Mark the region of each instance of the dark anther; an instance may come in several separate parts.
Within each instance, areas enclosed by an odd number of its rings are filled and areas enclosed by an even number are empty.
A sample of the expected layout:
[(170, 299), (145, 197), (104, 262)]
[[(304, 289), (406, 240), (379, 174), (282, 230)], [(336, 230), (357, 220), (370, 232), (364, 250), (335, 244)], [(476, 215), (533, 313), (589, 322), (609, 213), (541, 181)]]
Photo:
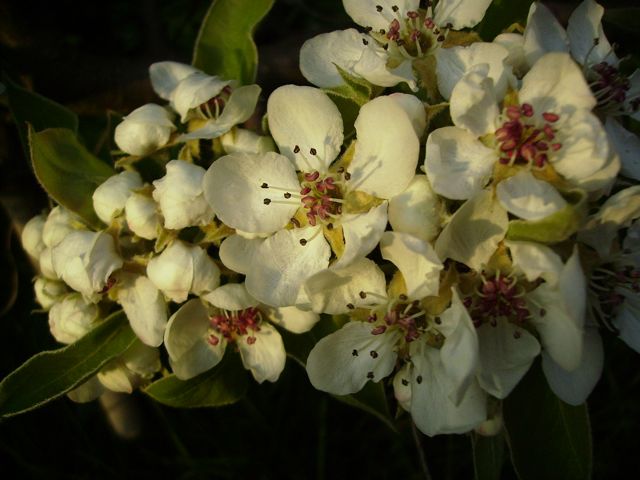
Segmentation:
[(377, 12), (382, 12), (383, 8), (381, 5), (376, 5), (376, 8)]
[(347, 171), (344, 175), (345, 180), (348, 180), (346, 181), (350, 180), (351, 176), (352, 175), (348, 172)]
[(379, 32), (380, 34), (384, 35), (386, 34), (386, 30), (384, 29), (380, 29)]
[(408, 299), (407, 295), (403, 294), (402, 294), (398, 296), (401, 301), (407, 301)]
[(360, 298), (365, 299), (366, 297), (366, 293), (364, 291), (360, 291), (359, 294)]
[(316, 155), (317, 154), (317, 150), (315, 148), (311, 148), (310, 150), (310, 154), (312, 155)]
[(287, 192), (283, 194), (284, 198), (288, 199), (291, 198), (292, 194), (291, 196), (291, 193)]
[(407, 386), (408, 386), (409, 382), (405, 379), (401, 379), (401, 381), (402, 385)]
[(419, 384), (423, 383), (422, 382), (422, 375), (421, 377), (420, 375), (416, 377), (416, 382)]
[(326, 226), (327, 229), (329, 230), (333, 230), (334, 226), (333, 223), (328, 223)]
[(376, 359), (378, 357), (378, 353), (374, 350), (370, 351), (370, 356), (374, 359)]
[(271, 203), (271, 199), (267, 198), (266, 197), (263, 201), (264, 205), (269, 205)]
[(300, 152), (300, 147), (297, 145), (295, 145), (293, 151), (293, 152), (297, 154), (298, 153)]
[(297, 228), (300, 228), (300, 223), (296, 218), (292, 217), (290, 220), (293, 225)]
[(358, 352), (355, 348), (352, 352), (352, 356), (358, 356)]
[(371, 371), (367, 373), (367, 378), (372, 379), (374, 378), (374, 373)]
[(369, 42), (364, 38), (363, 37), (362, 41), (365, 46), (369, 44)]
[(264, 183), (261, 184), (261, 188), (265, 189), (270, 187), (268, 185), (265, 181)]
[(302, 246), (304, 246), (308, 243), (306, 239), (300, 239), (299, 242)]
[(445, 36), (443, 35), (441, 35), (437, 37), (437, 41), (439, 42), (443, 42), (445, 40)]
[(350, 303), (346, 305), (348, 309), (352, 310), (356, 307), (351, 303)]
[(384, 50), (387, 50), (389, 46), (389, 44), (384, 44), (383, 47)]
[(393, 5), (392, 8), (393, 12), (398, 12), (399, 8), (397, 5)]
[(442, 322), (441, 318), (439, 317), (435, 317), (434, 320), (437, 325), (440, 325)]
[(364, 27), (366, 28), (364, 29), (366, 33), (370, 33), (373, 29), (374, 28), (370, 26), (366, 26), (368, 27)]

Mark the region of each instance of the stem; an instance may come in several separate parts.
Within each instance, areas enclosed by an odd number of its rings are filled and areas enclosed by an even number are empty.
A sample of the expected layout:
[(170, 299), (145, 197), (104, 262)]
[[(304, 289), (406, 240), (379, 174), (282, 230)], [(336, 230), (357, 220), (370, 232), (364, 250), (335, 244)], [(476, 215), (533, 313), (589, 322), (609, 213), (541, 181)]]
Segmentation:
[(432, 480), (432, 478), (429, 470), (424, 452), (420, 438), (420, 435), (414, 422), (412, 422), (412, 432), (415, 445), (418, 453), (419, 461), (425, 480)]

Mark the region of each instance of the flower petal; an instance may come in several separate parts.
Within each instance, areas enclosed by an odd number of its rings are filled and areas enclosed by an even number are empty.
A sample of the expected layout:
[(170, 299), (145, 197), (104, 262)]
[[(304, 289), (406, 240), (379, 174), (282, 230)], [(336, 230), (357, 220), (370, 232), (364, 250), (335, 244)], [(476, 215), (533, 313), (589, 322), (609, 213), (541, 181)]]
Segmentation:
[(261, 323), (259, 331), (253, 331), (250, 335), (255, 338), (255, 342), (251, 344), (247, 342), (247, 337), (243, 336), (238, 339), (237, 344), (244, 365), (246, 369), (250, 370), (255, 379), (259, 384), (267, 380), (271, 382), (276, 382), (285, 366), (286, 354), (281, 336), (274, 327), (266, 323)]
[(230, 227), (253, 233), (274, 232), (284, 227), (302, 204), (294, 199), (287, 201), (283, 196), (286, 191), (295, 194), (300, 190), (300, 185), (293, 166), (287, 157), (271, 152), (262, 155), (246, 154), (232, 154), (220, 158), (211, 165), (203, 179), (204, 194), (207, 201), (220, 219)]
[[(343, 0), (343, 5), (348, 15), (358, 24), (364, 27), (371, 27), (375, 30), (384, 29), (388, 28), (392, 20), (399, 15), (392, 10), (392, 6), (397, 6), (399, 14), (403, 16), (409, 11), (417, 11), (419, 6), (419, 0), (379, 0), (375, 1), (369, 0)], [(383, 7), (379, 10), (377, 6)]]
[(576, 8), (571, 15), (568, 21), (567, 32), (570, 43), (571, 54), (580, 64), (593, 65), (600, 63), (606, 60), (609, 65), (617, 66), (619, 61), (604, 33), (601, 22), (604, 12), (604, 8), (593, 0), (584, 0)]
[(489, 65), (485, 63), (475, 66), (457, 82), (451, 92), (450, 107), (451, 117), (455, 125), (468, 131), (476, 137), (495, 132), (498, 127), (499, 111), (494, 81), (489, 75)]
[(394, 231), (408, 233), (427, 241), (433, 241), (441, 229), (443, 209), (442, 201), (432, 189), (426, 175), (419, 174), (415, 176), (407, 188), (401, 193), (389, 199), (388, 218)]
[(537, 2), (532, 2), (528, 15), (527, 24), (524, 33), (524, 42), (523, 47), (526, 60), (530, 67), (540, 58), (545, 54), (551, 52), (569, 52), (569, 47), (567, 34), (554, 15), (543, 3)]
[(163, 341), (164, 332), (167, 322), (167, 306), (160, 292), (153, 283), (144, 275), (124, 274), (118, 277), (118, 283), (117, 298), (118, 302), (123, 308), (131, 326), (137, 337), (146, 345), (157, 347), (161, 345)]
[(510, 213), (526, 220), (538, 220), (546, 217), (564, 208), (568, 204), (552, 185), (544, 181), (536, 179), (529, 171), (524, 170), (500, 182), (497, 187), (496, 192), (498, 198), (502, 206)]
[(345, 247), (341, 257), (333, 264), (333, 268), (341, 268), (348, 265), (356, 259), (363, 257), (372, 251), (378, 243), (383, 233), (387, 223), (387, 201), (372, 209), (367, 212), (359, 214), (342, 214), (340, 221), (343, 231)]
[(640, 182), (640, 138), (636, 135), (624, 128), (617, 120), (612, 117), (607, 117), (604, 126), (607, 133), (610, 144), (620, 157), (621, 165), (620, 173), (625, 176)]
[[(316, 389), (338, 395), (347, 395), (360, 391), (368, 380), (377, 382), (388, 376), (393, 370), (397, 355), (394, 350), (395, 344), (401, 337), (401, 333), (397, 330), (377, 335), (372, 334), (372, 326), (368, 323), (352, 321), (346, 324), (339, 330), (321, 339), (311, 351), (307, 360), (307, 373), (312, 384)], [(373, 356), (370, 352), (377, 352)]]
[(561, 259), (557, 253), (547, 246), (532, 242), (518, 241), (505, 241), (505, 244), (509, 249), (513, 264), (514, 271), (523, 273), (529, 282), (535, 282), (539, 277), (553, 285), (557, 285), (564, 266)]
[(180, 114), (182, 122), (186, 122), (189, 118), (190, 110), (199, 106), (215, 97), (221, 93), (223, 89), (231, 83), (216, 76), (210, 76), (201, 72), (195, 72), (181, 80), (171, 94), (171, 102), (176, 111)]
[(303, 310), (294, 306), (288, 306), (290, 307), (270, 308), (266, 308), (265, 312), (268, 319), (273, 323), (280, 326), (293, 333), (304, 333), (310, 330), (320, 319), (319, 315), (310, 311)]
[(239, 273), (245, 274), (251, 269), (253, 253), (264, 240), (259, 238), (252, 239), (248, 239), (239, 235), (235, 234), (226, 238), (222, 243), (220, 247), (219, 254), (221, 260), (226, 267)]
[(150, 79), (154, 90), (160, 97), (166, 100), (171, 100), (171, 95), (180, 81), (192, 74), (201, 71), (189, 65), (171, 61), (164, 61), (152, 64), (149, 68)]
[[(285, 85), (275, 90), (268, 99), (267, 109), (270, 131), (281, 153), (292, 161), (297, 170), (308, 172), (318, 171), (326, 172), (329, 166), (338, 155), (343, 141), (343, 123), (341, 115), (338, 109), (325, 93), (316, 88), (290, 85)], [(299, 154), (293, 151), (299, 149)], [(312, 154), (312, 148), (316, 153)]]
[(257, 306), (260, 303), (248, 293), (244, 284), (228, 283), (200, 297), (219, 309), (230, 311), (244, 310), (248, 308)]
[(434, 20), (437, 25), (444, 26), (451, 24), (452, 28), (456, 30), (473, 27), (479, 23), (484, 16), (487, 9), (491, 3), (491, 0), (441, 0), (436, 6)]

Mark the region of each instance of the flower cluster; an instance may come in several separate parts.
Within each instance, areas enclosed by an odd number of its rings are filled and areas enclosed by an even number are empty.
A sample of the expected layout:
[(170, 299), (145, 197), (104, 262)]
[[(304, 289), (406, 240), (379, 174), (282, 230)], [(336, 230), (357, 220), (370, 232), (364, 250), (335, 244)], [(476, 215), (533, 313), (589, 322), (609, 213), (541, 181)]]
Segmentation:
[[(640, 186), (640, 140), (623, 126), (624, 116), (640, 119), (640, 73), (626, 74), (600, 26), (603, 9), (592, 0), (585, 0), (572, 14), (566, 31), (542, 4), (533, 3), (524, 32), (501, 34), (491, 44), (458, 32), (480, 22), (490, 1), (439, 1), (436, 6), (416, 0), (343, 0), (346, 11), (364, 31), (352, 29), (319, 35), (306, 42), (300, 53), (300, 69), (312, 86), (283, 85), (268, 95), (262, 130), (242, 127), (255, 113), (261, 90), (172, 61), (150, 66), (152, 87), (169, 105), (146, 104), (127, 115), (114, 131), (122, 170), (94, 190), (92, 207), (105, 228), (96, 232), (63, 206), (30, 220), (23, 232), (23, 246), (40, 267), (35, 286), (37, 300), (49, 313), (51, 332), (62, 343), (71, 343), (92, 329), (108, 311), (122, 308), (140, 342), (70, 395), (84, 401), (108, 389), (127, 392), (149, 381), (161, 367), (158, 348), (166, 349), (169, 369), (183, 381), (216, 367), (228, 348), (235, 350), (257, 382), (278, 380), (287, 356), (280, 330), (301, 334), (310, 330), (322, 316), (333, 317), (334, 331), (316, 342), (305, 363), (313, 387), (339, 396), (358, 392), (369, 382), (384, 382), (421, 431), (429, 435), (481, 430), (497, 414), (488, 407), (490, 398), (505, 399), (539, 356), (552, 391), (569, 404), (582, 404), (599, 379), (603, 363), (600, 330), (612, 332), (640, 353)], [(331, 94), (361, 88), (369, 92), (366, 101), (353, 101), (358, 109), (352, 129)], [(143, 168), (146, 157), (162, 164), (161, 176)]]

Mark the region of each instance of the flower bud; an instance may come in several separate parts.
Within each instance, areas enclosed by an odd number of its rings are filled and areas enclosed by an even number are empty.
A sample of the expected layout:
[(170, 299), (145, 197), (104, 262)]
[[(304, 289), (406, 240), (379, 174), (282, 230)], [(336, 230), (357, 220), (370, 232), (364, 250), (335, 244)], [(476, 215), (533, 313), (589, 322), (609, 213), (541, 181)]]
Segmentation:
[(57, 280), (59, 278), (53, 266), (53, 259), (52, 255), (53, 249), (47, 246), (40, 254), (39, 259), (40, 272), (45, 278)]
[(186, 77), (179, 82), (172, 94), (171, 101), (172, 105), (179, 114), (183, 123), (193, 117), (191, 110), (207, 102), (220, 94), (224, 88), (231, 83), (216, 76), (210, 76), (198, 71)]
[(68, 210), (61, 206), (57, 206), (52, 209), (47, 218), (43, 227), (42, 236), (42, 240), (47, 247), (54, 247), (71, 232), (80, 229), (86, 228), (76, 216)]
[(220, 272), (217, 266), (202, 248), (177, 240), (168, 247), (158, 256), (151, 259), (147, 267), (147, 275), (157, 288), (173, 301), (180, 304), (185, 301), (190, 293), (201, 295), (214, 290), (219, 284), (220, 278)]
[(59, 301), (60, 297), (66, 294), (68, 291), (63, 281), (55, 280), (41, 276), (36, 278), (34, 285), (34, 290), (37, 302), (41, 305), (44, 310), (49, 310), (55, 303)]
[(118, 147), (123, 151), (131, 155), (143, 156), (152, 153), (167, 144), (172, 133), (176, 128), (172, 121), (172, 115), (164, 108), (155, 104), (146, 104), (135, 110), (125, 117), (121, 123), (115, 128), (115, 141)]
[(124, 208), (127, 200), (132, 194), (134, 190), (139, 189), (143, 186), (143, 181), (139, 174), (134, 171), (125, 171), (118, 174), (111, 176), (107, 180), (97, 187), (93, 194), (93, 206), (96, 213), (101, 220), (108, 225), (112, 221), (115, 216), (119, 215)]
[(58, 276), (68, 285), (88, 298), (104, 289), (112, 272), (120, 268), (123, 262), (115, 249), (113, 237), (103, 232), (75, 231), (66, 236), (52, 251), (53, 267)]
[(137, 341), (120, 357), (111, 361), (97, 373), (97, 377), (101, 384), (108, 389), (115, 392), (130, 393), (136, 388), (146, 383), (161, 367), (159, 353), (157, 349), (145, 345)]
[(153, 182), (154, 187), (153, 198), (159, 203), (161, 211), (164, 217), (164, 227), (170, 229), (178, 229), (208, 223), (213, 219), (214, 213), (204, 197), (202, 183), (205, 172), (204, 168), (179, 160), (172, 160), (166, 164), (167, 173), (164, 177)]
[(272, 139), (267, 136), (261, 136), (252, 131), (246, 129), (236, 128), (220, 137), (221, 142), (225, 152), (229, 154), (236, 153), (253, 153), (257, 154), (275, 151), (275, 145)]
[(74, 342), (91, 330), (96, 324), (99, 314), (99, 310), (97, 306), (84, 300), (82, 296), (78, 294), (71, 294), (64, 297), (61, 301), (54, 304), (49, 311), (49, 324), (50, 330), (55, 339), (59, 342), (67, 344)]
[(133, 233), (139, 237), (150, 240), (157, 238), (159, 230), (161, 227), (160, 217), (156, 203), (152, 198), (140, 193), (133, 193), (127, 200), (125, 204), (125, 214), (128, 227)]
[(38, 259), (41, 253), (46, 247), (42, 239), (42, 233), (46, 219), (44, 215), (37, 215), (29, 220), (24, 227), (21, 236), (22, 245), (25, 251), (34, 259)]

